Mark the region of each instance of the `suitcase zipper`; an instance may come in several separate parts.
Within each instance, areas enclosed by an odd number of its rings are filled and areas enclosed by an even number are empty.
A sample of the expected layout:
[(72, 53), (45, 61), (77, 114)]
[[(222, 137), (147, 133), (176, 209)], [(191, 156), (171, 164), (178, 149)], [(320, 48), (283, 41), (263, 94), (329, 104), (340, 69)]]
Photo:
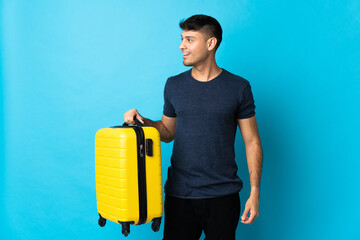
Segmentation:
[(144, 145), (145, 140), (144, 137), (144, 133), (142, 127), (133, 126), (134, 131), (135, 130), (137, 138), (138, 148), (138, 176), (139, 206), (139, 220), (138, 225), (145, 223), (147, 218), (147, 201), (146, 180), (146, 168), (145, 164)]
[(145, 160), (144, 147), (145, 139), (143, 130), (141, 126), (126, 126), (122, 125), (124, 126), (114, 126), (111, 128), (129, 128), (127, 127), (133, 128), (136, 134), (137, 144), (137, 150), (138, 172), (138, 180), (139, 202), (139, 221), (137, 225), (143, 224), (146, 222), (147, 218), (147, 200), (146, 179), (146, 171)]
[(140, 157), (144, 157), (144, 148), (142, 143), (140, 146)]

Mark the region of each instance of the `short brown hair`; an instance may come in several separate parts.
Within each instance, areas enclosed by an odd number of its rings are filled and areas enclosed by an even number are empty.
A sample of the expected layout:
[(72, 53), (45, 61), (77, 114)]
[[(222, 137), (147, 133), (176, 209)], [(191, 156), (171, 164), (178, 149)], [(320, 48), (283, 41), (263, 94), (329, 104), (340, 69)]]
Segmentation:
[(219, 46), (222, 40), (222, 29), (220, 23), (214, 18), (209, 16), (203, 15), (194, 15), (184, 20), (180, 21), (179, 25), (181, 29), (186, 30), (191, 30), (198, 31), (202, 32), (210, 38), (210, 37), (214, 37), (217, 39), (217, 43), (215, 47), (216, 51)]

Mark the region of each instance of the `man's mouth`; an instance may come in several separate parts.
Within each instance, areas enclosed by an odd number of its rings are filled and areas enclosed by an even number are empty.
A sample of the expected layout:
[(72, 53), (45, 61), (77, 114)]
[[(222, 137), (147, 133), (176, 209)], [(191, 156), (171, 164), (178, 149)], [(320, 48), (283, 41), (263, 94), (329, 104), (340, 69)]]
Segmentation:
[(183, 53), (183, 57), (185, 57), (189, 56), (190, 53)]

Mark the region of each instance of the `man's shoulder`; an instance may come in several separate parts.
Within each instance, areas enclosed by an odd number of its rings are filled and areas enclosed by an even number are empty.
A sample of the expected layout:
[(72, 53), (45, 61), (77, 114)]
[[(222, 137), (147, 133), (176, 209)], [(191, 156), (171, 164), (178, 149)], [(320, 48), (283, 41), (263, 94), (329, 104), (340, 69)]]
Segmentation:
[(250, 87), (250, 82), (246, 79), (243, 77), (236, 74), (234, 74), (224, 69), (224, 75), (223, 73), (224, 79), (225, 81), (223, 82), (227, 85), (226, 89), (238, 92), (243, 92), (244, 90), (245, 89)]
[(169, 88), (169, 87), (174, 88), (180, 88), (184, 86), (184, 82), (187, 82), (183, 80), (188, 77), (188, 75), (190, 70), (188, 70), (176, 75), (172, 76), (169, 77), (166, 82), (166, 87)]
[(233, 82), (241, 85), (245, 85), (249, 84), (249, 81), (243, 77), (239, 75), (232, 73), (224, 69), (222, 70), (225, 72), (225, 76), (229, 81), (233, 81)]
[(171, 80), (175, 79), (174, 80), (182, 79), (186, 78), (189, 73), (191, 70), (186, 70), (188, 71), (185, 71), (176, 75), (171, 76), (167, 79), (173, 79)]

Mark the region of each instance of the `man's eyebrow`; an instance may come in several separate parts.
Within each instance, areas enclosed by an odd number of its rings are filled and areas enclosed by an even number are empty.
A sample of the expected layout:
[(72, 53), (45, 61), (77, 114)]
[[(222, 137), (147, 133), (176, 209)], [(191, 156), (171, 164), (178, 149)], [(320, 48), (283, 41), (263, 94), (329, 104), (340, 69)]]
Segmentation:
[(181, 34), (181, 38), (197, 38), (193, 36), (182, 36)]

